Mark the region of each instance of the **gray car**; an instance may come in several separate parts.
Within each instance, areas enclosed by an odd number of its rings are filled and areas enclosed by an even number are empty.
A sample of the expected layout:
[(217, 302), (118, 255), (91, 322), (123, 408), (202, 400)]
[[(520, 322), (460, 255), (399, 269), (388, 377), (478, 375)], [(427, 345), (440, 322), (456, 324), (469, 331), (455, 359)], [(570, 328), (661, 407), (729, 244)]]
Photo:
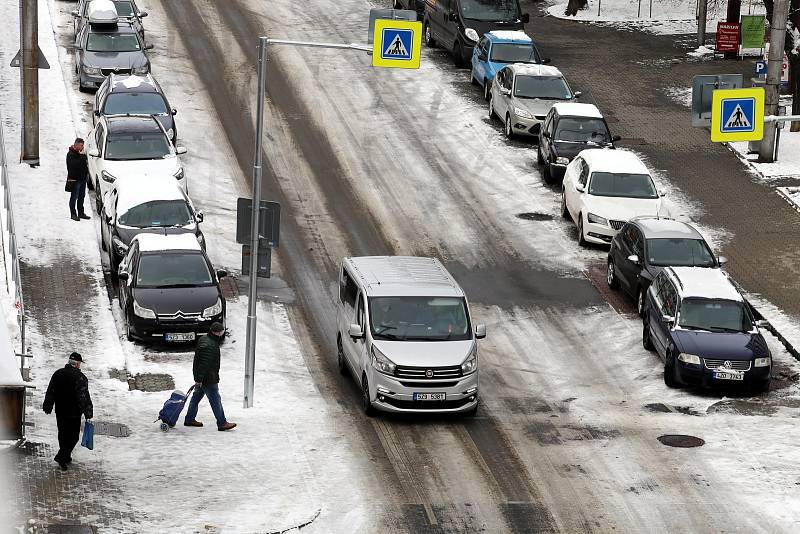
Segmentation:
[(559, 102), (572, 102), (580, 96), (581, 92), (573, 92), (560, 71), (555, 67), (546, 65), (515, 63), (500, 70), (492, 81), (489, 103), (489, 117), (497, 116), (503, 121), (505, 134), (508, 139), (517, 136), (538, 136), (543, 121), (553, 105)]
[(152, 49), (152, 45), (146, 45), (134, 27), (129, 23), (121, 22), (117, 24), (85, 24), (80, 31), (76, 44), (76, 71), (81, 91), (99, 88), (105, 80), (106, 76), (111, 73), (144, 75), (150, 73), (150, 62), (144, 50)]
[[(120, 22), (130, 22), (144, 40), (144, 27), (141, 19), (149, 15), (148, 13), (139, 9), (136, 4), (135, 0), (112, 0), (115, 6)], [(86, 23), (88, 19), (88, 6), (92, 0), (80, 0), (77, 9), (72, 11), (74, 36), (77, 37), (81, 29)]]

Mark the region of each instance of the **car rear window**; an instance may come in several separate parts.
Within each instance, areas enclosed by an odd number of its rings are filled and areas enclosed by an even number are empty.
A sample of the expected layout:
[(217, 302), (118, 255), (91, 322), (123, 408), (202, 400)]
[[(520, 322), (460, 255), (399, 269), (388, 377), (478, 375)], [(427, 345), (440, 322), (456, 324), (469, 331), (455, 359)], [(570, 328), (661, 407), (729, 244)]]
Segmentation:
[(133, 34), (90, 33), (88, 36), (86, 49), (87, 51), (102, 52), (117, 52), (140, 51), (141, 47), (137, 37)]
[(660, 266), (685, 266), (712, 267), (716, 265), (715, 259), (704, 240), (698, 239), (676, 238), (656, 238), (647, 240), (647, 257), (649, 265)]
[(113, 93), (107, 97), (104, 109), (104, 114), (145, 114), (149, 115), (156, 114), (167, 114), (167, 109), (163, 98), (160, 94), (154, 93), (129, 93)]
[(537, 50), (532, 43), (495, 43), (491, 48), (490, 61), (501, 63), (515, 63), (519, 62), (526, 63), (540, 63), (541, 59)]
[(586, 142), (605, 143), (610, 142), (610, 136), (607, 127), (602, 119), (595, 118), (573, 117), (562, 117), (558, 122), (555, 133), (555, 139), (559, 141), (576, 142)]
[(147, 288), (191, 287), (212, 285), (213, 281), (207, 264), (202, 254), (189, 252), (184, 253), (171, 252), (167, 253), (160, 253), (144, 254), (140, 260), (137, 275), (137, 286)]
[(658, 194), (654, 184), (650, 176), (646, 174), (595, 172), (591, 175), (588, 191), (590, 195), (600, 196), (615, 197), (637, 198), (642, 199), (658, 199)]
[(133, 16), (133, 8), (131, 2), (127, 1), (115, 1), (115, 6), (119, 17), (125, 17), (125, 18)]

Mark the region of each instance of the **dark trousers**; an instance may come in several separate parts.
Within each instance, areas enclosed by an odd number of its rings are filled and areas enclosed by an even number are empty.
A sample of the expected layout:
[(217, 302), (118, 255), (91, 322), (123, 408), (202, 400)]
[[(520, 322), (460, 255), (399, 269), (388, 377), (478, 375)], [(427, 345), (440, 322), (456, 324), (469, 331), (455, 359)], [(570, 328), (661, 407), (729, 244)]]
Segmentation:
[(72, 451), (79, 441), (81, 416), (66, 416), (56, 414), (58, 432), (59, 450), (55, 458), (56, 461), (70, 462), (72, 460), (71, 455)]
[(84, 214), (84, 199), (86, 191), (86, 180), (77, 180), (73, 185), (70, 193), (69, 208), (72, 216), (79, 216)]

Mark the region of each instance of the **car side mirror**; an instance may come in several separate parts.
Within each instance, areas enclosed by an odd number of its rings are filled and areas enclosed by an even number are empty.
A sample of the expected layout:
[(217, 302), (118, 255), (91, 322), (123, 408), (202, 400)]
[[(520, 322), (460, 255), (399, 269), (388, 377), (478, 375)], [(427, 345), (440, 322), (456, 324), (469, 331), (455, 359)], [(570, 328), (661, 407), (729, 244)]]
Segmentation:
[(458, 20), (458, 16), (456, 12), (451, 12), (448, 17), (448, 20), (453, 22), (457, 22)]
[(718, 256), (718, 264), (721, 266), (727, 263), (728, 261), (728, 259), (726, 257), (722, 256)]
[(219, 279), (224, 278), (228, 276), (228, 272), (225, 270), (224, 270), (221, 269), (216, 271), (217, 277)]
[(173, 108), (171, 111), (172, 115), (177, 115), (177, 109)]
[(511, 92), (510, 89), (508, 89), (503, 87), (502, 86), (500, 90), (503, 95), (510, 95)]
[(622, 138), (622, 137), (618, 135), (613, 135), (611, 139), (612, 143), (620, 141)]
[(659, 194), (660, 197), (665, 197), (667, 194), (667, 192), (663, 190), (659, 190), (658, 194)]
[(93, 148), (88, 150), (87, 155), (91, 157), (100, 157), (100, 153), (98, 149), (97, 148)]
[(522, 23), (526, 24), (530, 22), (530, 14), (528, 13), (524, 13), (521, 18)]
[(354, 340), (364, 338), (364, 333), (361, 327), (357, 324), (351, 324), (348, 331), (349, 336)]
[(640, 262), (638, 255), (634, 254), (627, 257), (627, 260), (635, 264), (639, 264)]
[(149, 43), (144, 46), (145, 51), (146, 50), (150, 50), (154, 48), (154, 44), (150, 43)]
[(196, 222), (197, 221), (198, 223), (202, 223), (204, 219), (204, 215), (203, 212), (199, 211), (195, 213)]
[(666, 315), (662, 315), (662, 317), (663, 321), (671, 325), (674, 324), (675, 320), (675, 318), (674, 316)]
[(144, 18), (148, 16), (148, 12), (146, 11), (139, 11), (138, 14), (139, 18)]
[(75, 18), (76, 18), (80, 15), (79, 14), (77, 10), (73, 10), (72, 12), (71, 10), (71, 16)]
[(756, 319), (755, 324), (758, 328), (762, 328), (767, 329), (771, 328), (771, 325), (769, 321), (762, 319), (761, 320), (757, 320)]
[(580, 184), (576, 184), (575, 188), (576, 190), (577, 191), (583, 193), (585, 190), (584, 186)]
[(484, 339), (486, 336), (486, 328), (485, 324), (477, 324), (474, 330), (476, 339)]
[(177, 146), (176, 149), (176, 154), (180, 155), (183, 154), (187, 153), (187, 151), (186, 147), (182, 146)]
[(547, 65), (551, 63), (551, 58), (547, 57), (542, 59), (541, 63)]
[(479, 53), (477, 57), (478, 57), (478, 59), (482, 61), (486, 61), (488, 60), (488, 56), (487, 55), (483, 53)]
[(121, 281), (127, 281), (129, 278), (129, 273), (125, 271), (120, 271), (118, 274), (118, 279)]
[(582, 94), (582, 92), (580, 91), (575, 91), (573, 94), (573, 98), (575, 99), (579, 98)]
[(544, 131), (541, 133), (542, 137), (550, 139), (551, 135), (548, 131)]

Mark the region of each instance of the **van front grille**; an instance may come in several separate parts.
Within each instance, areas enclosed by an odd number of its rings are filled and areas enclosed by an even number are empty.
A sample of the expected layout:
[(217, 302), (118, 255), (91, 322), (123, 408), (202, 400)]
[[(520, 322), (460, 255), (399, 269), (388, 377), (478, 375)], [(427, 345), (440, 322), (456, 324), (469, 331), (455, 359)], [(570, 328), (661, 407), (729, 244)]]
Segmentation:
[(397, 366), (395, 372), (395, 377), (416, 380), (452, 379), (462, 377), (461, 366), (433, 367), (421, 367)]

